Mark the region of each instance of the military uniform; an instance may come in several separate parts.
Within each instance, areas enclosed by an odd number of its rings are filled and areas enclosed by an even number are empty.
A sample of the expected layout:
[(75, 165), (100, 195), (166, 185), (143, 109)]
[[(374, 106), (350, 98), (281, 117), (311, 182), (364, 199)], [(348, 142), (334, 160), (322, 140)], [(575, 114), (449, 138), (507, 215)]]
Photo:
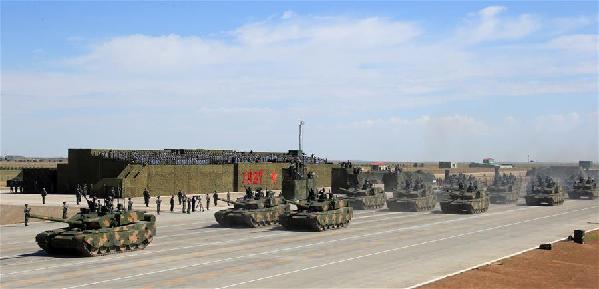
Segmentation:
[(68, 208), (66, 202), (63, 202), (62, 213), (62, 218), (65, 219), (67, 218), (67, 212)]
[(28, 222), (30, 217), (30, 213), (31, 209), (28, 206), (28, 204), (25, 204), (24, 213), (24, 222), (25, 226), (28, 226)]
[(161, 201), (160, 196), (158, 196), (156, 200), (156, 206), (157, 206), (156, 210), (158, 215), (160, 214), (161, 205), (162, 199)]

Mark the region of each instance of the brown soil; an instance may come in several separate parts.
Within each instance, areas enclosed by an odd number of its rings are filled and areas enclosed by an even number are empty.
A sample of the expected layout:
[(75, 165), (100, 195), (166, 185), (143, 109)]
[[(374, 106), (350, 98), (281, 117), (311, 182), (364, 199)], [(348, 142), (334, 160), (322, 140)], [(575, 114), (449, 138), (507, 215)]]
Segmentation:
[(427, 289), (472, 288), (599, 288), (599, 231), (588, 232), (585, 238), (585, 244), (577, 244), (573, 242), (564, 241), (555, 243), (552, 250), (534, 250), (453, 276), (438, 281), (419, 288)]

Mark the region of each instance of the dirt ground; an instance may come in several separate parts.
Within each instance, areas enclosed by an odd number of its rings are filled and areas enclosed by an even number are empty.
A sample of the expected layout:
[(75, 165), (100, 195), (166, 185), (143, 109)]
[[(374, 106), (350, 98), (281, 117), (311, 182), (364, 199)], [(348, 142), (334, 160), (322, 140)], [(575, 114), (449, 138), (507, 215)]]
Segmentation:
[(543, 250), (537, 249), (475, 269), (431, 283), (420, 288), (424, 289), (477, 288), (599, 288), (599, 230), (586, 233), (585, 244), (577, 244), (573, 242), (563, 241), (555, 243), (552, 250)]

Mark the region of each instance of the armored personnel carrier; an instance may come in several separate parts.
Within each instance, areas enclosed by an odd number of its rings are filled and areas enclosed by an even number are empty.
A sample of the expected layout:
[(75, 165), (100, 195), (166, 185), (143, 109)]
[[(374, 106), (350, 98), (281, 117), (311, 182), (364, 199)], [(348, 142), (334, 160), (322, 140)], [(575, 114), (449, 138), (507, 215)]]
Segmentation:
[(218, 211), (214, 215), (216, 220), (221, 226), (230, 227), (236, 226), (251, 227), (266, 226), (278, 223), (279, 217), (282, 213), (289, 209), (289, 205), (283, 203), (281, 197), (275, 197), (273, 191), (267, 191), (265, 195), (260, 188), (255, 193), (248, 187), (245, 196), (234, 201), (230, 201), (219, 198), (217, 199), (234, 205), (235, 207)]
[(386, 196), (382, 188), (376, 187), (366, 179), (364, 183), (360, 189), (353, 187), (348, 189), (342, 188), (339, 189), (340, 193), (344, 194), (347, 196), (344, 198), (353, 209), (361, 210), (382, 208), (384, 205), (386, 200)]
[(334, 229), (347, 226), (353, 217), (353, 208), (349, 206), (345, 200), (336, 198), (330, 193), (328, 198), (322, 191), (317, 199), (310, 199), (304, 202), (286, 201), (297, 206), (297, 210), (293, 211), (289, 210), (280, 216), (279, 221), (284, 228), (294, 230), (303, 230), (322, 231), (330, 229)]
[(577, 181), (574, 182), (572, 189), (568, 191), (568, 197), (571, 199), (580, 199), (581, 197), (591, 199), (591, 200), (599, 196), (599, 189), (595, 180), (588, 176), (585, 181), (584, 177), (580, 176)]
[(38, 246), (50, 254), (74, 254), (88, 257), (113, 253), (143, 249), (152, 242), (153, 237), (156, 233), (155, 216), (141, 211), (125, 211), (121, 209), (111, 212), (102, 206), (99, 212), (81, 207), (80, 212), (68, 219), (62, 219), (33, 214), (29, 217), (67, 223), (68, 227), (45, 231), (35, 237)]
[(533, 206), (544, 205), (548, 205), (550, 206), (562, 204), (564, 201), (564, 194), (559, 185), (559, 183), (555, 182), (552, 178), (548, 176), (544, 177), (537, 175), (536, 181), (532, 184), (525, 197), (526, 205)]
[(521, 185), (518, 179), (514, 175), (499, 174), (499, 170), (497, 167), (495, 170), (495, 176), (492, 184), (486, 188), (489, 195), (491, 204), (501, 204), (514, 203), (518, 200), (520, 192), (520, 187)]
[(467, 214), (482, 213), (487, 211), (490, 203), (489, 197), (485, 191), (478, 188), (475, 184), (471, 183), (466, 187), (460, 182), (456, 191), (448, 191), (447, 198), (440, 202), (440, 206), (443, 213), (465, 213)]
[(417, 178), (413, 183), (409, 178), (404, 183), (404, 188), (393, 192), (393, 198), (387, 200), (387, 206), (390, 211), (407, 211), (414, 212), (431, 210), (436, 206), (437, 198), (433, 191), (432, 185), (429, 183), (425, 183), (421, 178)]

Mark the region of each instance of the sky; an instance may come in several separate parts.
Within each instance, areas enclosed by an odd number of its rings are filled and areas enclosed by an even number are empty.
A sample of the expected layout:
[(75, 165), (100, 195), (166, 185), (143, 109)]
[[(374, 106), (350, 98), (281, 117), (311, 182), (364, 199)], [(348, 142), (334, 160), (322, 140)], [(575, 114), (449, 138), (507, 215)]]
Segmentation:
[(297, 124), (304, 119), (304, 151), (328, 158), (393, 161), (479, 161), (488, 156), (500, 161), (554, 161), (599, 160), (598, 2), (451, 2), (1, 2), (1, 112), (0, 155), (66, 156), (68, 148), (112, 148), (135, 149), (198, 148), (267, 151), (284, 151), (297, 148)]

